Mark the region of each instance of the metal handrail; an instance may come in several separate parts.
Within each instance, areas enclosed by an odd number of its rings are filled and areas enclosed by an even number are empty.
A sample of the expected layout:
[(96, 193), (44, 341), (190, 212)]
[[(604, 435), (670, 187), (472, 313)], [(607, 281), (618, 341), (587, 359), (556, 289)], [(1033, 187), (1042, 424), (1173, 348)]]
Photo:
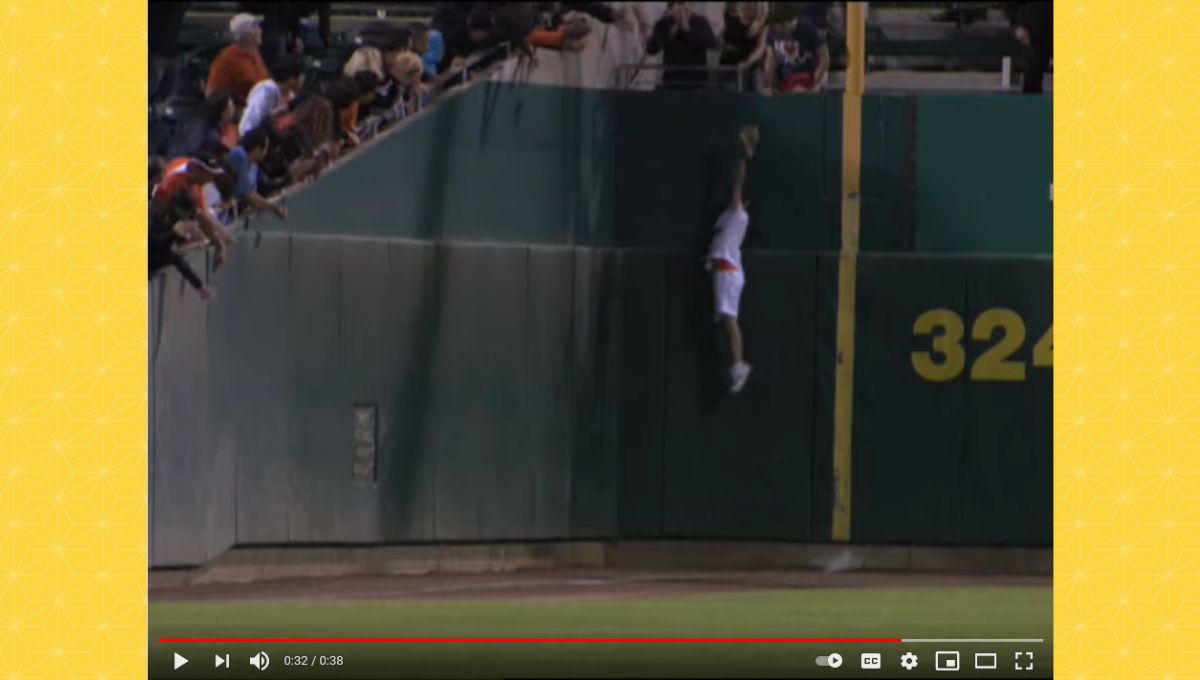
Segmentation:
[(449, 70), (443, 74), (439, 74), (436, 78), (438, 84), (436, 90), (439, 95), (457, 85), (447, 87), (447, 83), (453, 82), (461, 73), (464, 84), (469, 79), (471, 70), (483, 61), (491, 59), (503, 52), (503, 57), (497, 63), (505, 61), (512, 57), (512, 46), (507, 42), (503, 42), (482, 52), (469, 56), (459, 68)]
[[(746, 74), (754, 69), (743, 69), (736, 66), (722, 65), (713, 66), (671, 65), (659, 63), (646, 63), (644, 57), (642, 61), (618, 64), (615, 69), (615, 74), (618, 86), (624, 89), (629, 89), (642, 71), (684, 72), (703, 72), (712, 76), (722, 74), (736, 73), (738, 90), (744, 90)], [(631, 74), (626, 78), (622, 76), (627, 73)], [(708, 84), (711, 84), (711, 76)]]

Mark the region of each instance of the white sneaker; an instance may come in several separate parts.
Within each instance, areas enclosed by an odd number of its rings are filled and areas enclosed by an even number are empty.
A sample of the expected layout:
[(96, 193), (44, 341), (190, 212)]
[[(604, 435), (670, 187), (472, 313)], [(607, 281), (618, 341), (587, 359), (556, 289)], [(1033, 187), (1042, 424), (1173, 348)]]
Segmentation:
[(749, 377), (752, 367), (748, 363), (742, 362), (730, 367), (731, 383), (730, 393), (736, 394), (742, 391)]

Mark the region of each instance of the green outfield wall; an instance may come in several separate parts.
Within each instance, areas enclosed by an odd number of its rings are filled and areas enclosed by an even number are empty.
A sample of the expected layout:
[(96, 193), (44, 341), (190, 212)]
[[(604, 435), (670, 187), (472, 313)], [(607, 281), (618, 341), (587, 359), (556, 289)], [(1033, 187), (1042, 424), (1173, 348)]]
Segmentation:
[[(151, 289), (151, 559), (154, 566), (200, 564), (236, 544), (332, 544), (624, 537), (688, 537), (829, 540), (836, 260), (834, 255), (749, 251), (743, 315), (747, 352), (757, 368), (744, 395), (725, 395), (723, 341), (712, 325), (709, 281), (690, 254), (662, 250), (473, 244), (266, 234), (238, 242), (228, 264), (213, 276), (220, 298), (205, 308), (173, 277)], [(852, 540), (869, 543), (1047, 546), (1051, 535), (1050, 367), (1035, 365), (1033, 349), (1050, 326), (1050, 263), (1042, 260), (872, 254), (860, 262), (854, 445)], [(373, 446), (363, 446), (362, 407), (374, 407)], [(934, 319), (931, 336), (913, 329), (922, 316)]]
[[(841, 106), (838, 95), (761, 98), (738, 94), (609, 92), (487, 83), (462, 92), (287, 198), (291, 221), (259, 220), (243, 233), (227, 265), (209, 276), (221, 292), (205, 307), (174, 276), (150, 284), (151, 564), (198, 565), (236, 544), (347, 544), (636, 537), (697, 537), (823, 541), (830, 540)], [(862, 254), (858, 268), (851, 536), (861, 543), (1049, 546), (1051, 539), (1051, 429), (1050, 98), (924, 95), (866, 97), (863, 122)], [(748, 178), (752, 219), (742, 320), (754, 373), (744, 395), (727, 397), (723, 368), (727, 349), (712, 323), (710, 282), (698, 264), (728, 182), (731, 132), (744, 121), (759, 124), (764, 142)]]
[[(841, 98), (836, 94), (764, 98), (736, 93), (645, 93), (486, 83), (451, 98), (398, 134), (369, 148), (290, 200), (293, 219), (286, 227), (267, 220), (260, 228), (301, 233), (612, 247), (698, 249), (727, 195), (734, 130), (744, 122), (760, 126), (763, 142), (748, 179), (754, 247), (769, 250), (835, 250), (840, 243)], [(862, 248), (873, 251), (975, 254), (1050, 254), (1052, 236), (1052, 114), (1050, 97), (933, 95), (865, 96), (863, 113)]]

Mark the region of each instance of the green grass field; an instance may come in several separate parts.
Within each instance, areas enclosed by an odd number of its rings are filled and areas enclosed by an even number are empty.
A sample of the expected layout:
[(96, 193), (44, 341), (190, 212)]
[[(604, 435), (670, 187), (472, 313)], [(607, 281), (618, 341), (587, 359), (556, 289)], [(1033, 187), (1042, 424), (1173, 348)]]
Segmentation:
[[(152, 603), (150, 609), (152, 642), (164, 637), (888, 637), (919, 638), (1052, 638), (1052, 595), (1050, 587), (975, 587), (971, 588), (900, 588), (802, 589), (628, 600), (287, 603)], [(468, 644), (372, 645), (152, 645), (152, 677), (210, 677), (214, 652), (231, 653), (233, 668), (219, 677), (264, 677), (248, 665), (247, 658), (261, 649), (272, 655), (271, 671), (288, 671), (285, 677), (561, 677), (680, 676), (833, 677), (834, 670), (814, 666), (814, 656), (838, 651), (848, 660), (835, 677), (871, 677), (871, 672), (858, 670), (858, 652), (884, 652), (883, 676), (934, 677), (934, 649), (997, 651), (1011, 672), (1014, 650), (1036, 650), (1036, 667), (1027, 677), (1050, 677), (1050, 644), (952, 644), (811, 645), (787, 644), (664, 645), (558, 644), (524, 645)], [(337, 654), (345, 657), (342, 671), (318, 667), (285, 669), (285, 655)], [(918, 669), (907, 673), (899, 669), (900, 654), (914, 650), (922, 658)], [(176, 671), (170, 670), (170, 658), (176, 650), (197, 661)], [(988, 677), (971, 673), (971, 661), (963, 661), (967, 670), (953, 677)]]

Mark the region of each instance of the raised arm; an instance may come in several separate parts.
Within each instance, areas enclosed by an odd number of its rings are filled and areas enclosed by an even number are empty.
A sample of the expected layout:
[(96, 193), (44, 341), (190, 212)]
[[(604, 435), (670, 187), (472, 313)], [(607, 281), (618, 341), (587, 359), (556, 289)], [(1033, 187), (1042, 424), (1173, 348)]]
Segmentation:
[(734, 208), (742, 208), (744, 201), (744, 185), (749, 161), (754, 155), (759, 136), (757, 127), (750, 125), (743, 127), (739, 135), (738, 157), (735, 162), (730, 204)]
[(674, 19), (670, 14), (660, 19), (655, 25), (652, 34), (648, 40), (646, 50), (648, 54), (653, 55), (657, 54), (662, 51), (669, 37), (670, 31), (674, 23)]
[(744, 67), (750, 67), (758, 64), (763, 61), (767, 51), (767, 31), (764, 29), (759, 31), (756, 38), (755, 48), (747, 58), (740, 64)]
[(819, 90), (822, 82), (823, 82), (830, 66), (831, 60), (829, 49), (827, 44), (822, 44), (818, 49), (818, 64), (814, 73), (813, 82), (813, 90)]
[(733, 181), (730, 202), (730, 207), (734, 209), (743, 207), (743, 189), (747, 168), (747, 160), (745, 156), (741, 154), (735, 162)]

